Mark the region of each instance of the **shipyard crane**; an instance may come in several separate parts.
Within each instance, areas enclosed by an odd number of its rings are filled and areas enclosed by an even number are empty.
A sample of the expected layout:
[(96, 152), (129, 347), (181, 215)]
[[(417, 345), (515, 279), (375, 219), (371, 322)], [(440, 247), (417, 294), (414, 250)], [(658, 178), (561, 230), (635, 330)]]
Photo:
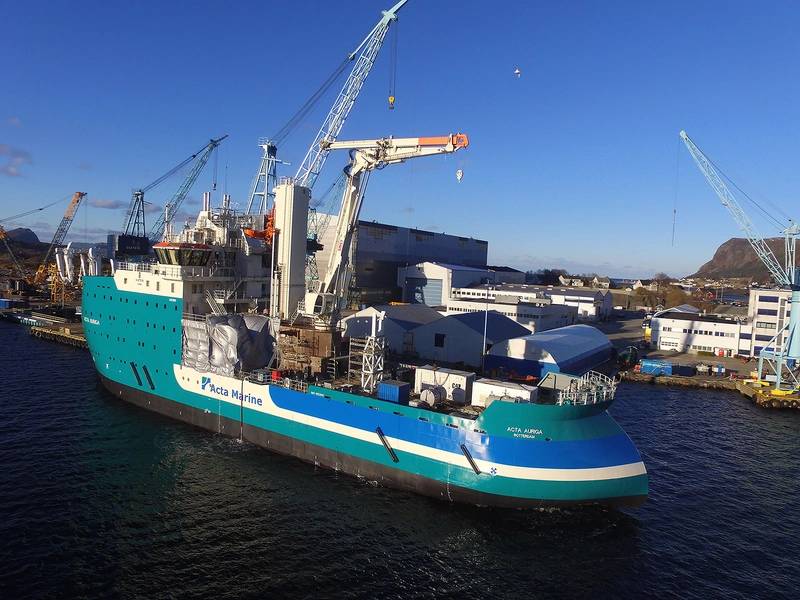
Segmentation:
[[(758, 257), (767, 268), (778, 285), (791, 290), (791, 303), (794, 310), (790, 310), (790, 316), (787, 322), (759, 353), (758, 376), (760, 381), (764, 379), (764, 366), (770, 367), (776, 377), (775, 390), (784, 391), (783, 384), (785, 380), (793, 388), (797, 388), (799, 381), (788, 365), (789, 360), (797, 361), (800, 357), (800, 279), (796, 270), (795, 257), (796, 238), (800, 233), (799, 226), (791, 221), (782, 231), (785, 242), (785, 265), (781, 264), (762, 236), (758, 234), (751, 220), (725, 182), (711, 160), (698, 148), (685, 131), (681, 131), (680, 136), (698, 167), (744, 234)], [(784, 377), (784, 368), (788, 374), (787, 381)], [(783, 335), (783, 344), (778, 342)]]
[(39, 285), (45, 280), (47, 273), (48, 262), (55, 249), (62, 245), (72, 223), (75, 215), (83, 199), (87, 194), (84, 192), (75, 192), (72, 197), (58, 226), (46, 253), (33, 279), (34, 285)]
[(27, 275), (24, 269), (16, 257), (9, 242), (9, 238), (7, 233), (5, 229), (0, 224), (0, 239), (3, 243), (8, 253), (11, 258), (13, 266), (19, 275), (22, 279), (27, 279)]
[[(212, 139), (202, 148), (179, 163), (149, 184), (134, 191), (123, 224), (124, 235), (142, 238), (148, 237), (150, 242), (159, 241), (166, 225), (170, 218), (175, 214), (215, 149), (228, 135), (216, 139)], [(170, 201), (165, 206), (164, 212), (158, 217), (148, 236), (145, 224), (145, 194), (193, 162), (195, 163), (190, 172)], [(167, 213), (171, 216), (166, 218)]]
[(159, 215), (148, 236), (151, 243), (160, 241), (163, 236), (164, 230), (178, 211), (185, 198), (209, 160), (213, 152), (228, 135), (227, 134), (219, 138), (209, 140), (208, 144), (199, 152), (191, 157), (193, 159), (197, 158), (191, 170), (171, 199), (165, 204), (164, 209)]
[(397, 20), (397, 13), (409, 0), (401, 0), (387, 10), (382, 12), (382, 17), (367, 35), (336, 70), (272, 139), (259, 141), (263, 152), (261, 164), (252, 186), (246, 213), (252, 213), (255, 209), (260, 214), (267, 213), (269, 201), (273, 196), (273, 189), (276, 182), (277, 146), (311, 109), (349, 63), (355, 61), (351, 71), (298, 169), (295, 178), (298, 184), (312, 189), (330, 151), (329, 144), (336, 140), (374, 64), (391, 24)]
[(331, 142), (325, 143), (326, 151), (341, 149), (350, 149), (351, 160), (346, 172), (348, 178), (342, 198), (333, 246), (324, 278), (317, 284), (317, 289), (306, 293), (300, 314), (312, 318), (317, 326), (328, 327), (335, 326), (346, 301), (353, 270), (349, 260), (353, 235), (357, 225), (369, 176), (373, 170), (404, 162), (409, 159), (455, 152), (468, 146), (469, 140), (467, 134), (452, 134), (438, 137), (388, 138), (366, 140)]
[[(46, 255), (34, 278), (29, 278), (15, 256), (11, 247), (8, 241), (8, 235), (4, 228), (0, 225), (0, 237), (12, 258), (16, 269), (20, 274), (29, 284), (33, 284), (36, 278), (36, 283), (42, 283), (46, 274), (46, 263), (54, 247), (62, 243), (82, 199), (86, 194), (82, 192), (77, 192), (73, 195)], [(0, 223), (14, 220), (40, 212), (56, 204), (63, 202), (66, 198), (65, 197), (40, 207), (0, 219)]]

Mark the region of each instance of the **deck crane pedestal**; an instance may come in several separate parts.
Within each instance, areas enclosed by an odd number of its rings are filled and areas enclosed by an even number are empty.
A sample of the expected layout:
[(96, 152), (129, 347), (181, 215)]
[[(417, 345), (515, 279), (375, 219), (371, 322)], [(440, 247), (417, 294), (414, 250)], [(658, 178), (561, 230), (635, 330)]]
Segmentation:
[(774, 390), (798, 389), (800, 384), (792, 366), (800, 359), (800, 273), (796, 270), (795, 255), (796, 240), (800, 232), (800, 227), (791, 221), (782, 231), (785, 242), (785, 264), (781, 264), (763, 238), (757, 232), (752, 222), (736, 198), (727, 186), (710, 159), (698, 148), (685, 131), (681, 131), (680, 136), (698, 167), (718, 196), (720, 200), (739, 226), (753, 249), (779, 286), (791, 290), (791, 306), (788, 320), (784, 326), (767, 344), (758, 354), (758, 377), (762, 382), (768, 376), (775, 376)]
[(353, 235), (357, 225), (369, 176), (372, 171), (415, 158), (452, 153), (467, 147), (469, 142), (467, 134), (452, 134), (447, 136), (433, 137), (395, 138), (389, 137), (380, 139), (334, 142), (327, 144), (328, 150), (347, 149), (351, 151), (351, 161), (346, 172), (348, 177), (342, 199), (333, 247), (324, 277), (318, 284), (316, 289), (306, 293), (300, 315), (313, 319), (316, 328), (332, 328), (337, 326), (340, 313), (346, 302), (353, 271), (350, 256)]

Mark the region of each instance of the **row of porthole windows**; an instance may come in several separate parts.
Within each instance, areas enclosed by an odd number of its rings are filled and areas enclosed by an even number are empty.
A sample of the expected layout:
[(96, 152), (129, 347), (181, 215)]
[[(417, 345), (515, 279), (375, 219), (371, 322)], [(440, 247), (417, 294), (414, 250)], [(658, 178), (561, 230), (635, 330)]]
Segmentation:
[[(103, 295), (101, 299), (107, 299), (113, 301), (113, 296), (109, 295), (110, 296)], [(166, 310), (169, 304), (165, 303), (160, 306)], [(173, 306), (175, 311), (178, 311), (178, 306), (176, 302)], [(150, 305), (149, 301), (145, 301), (145, 306), (149, 307)], [(154, 308), (159, 308), (159, 303), (154, 303)], [(138, 302), (135, 298), (133, 304), (137, 306)], [(119, 300), (121, 304), (123, 302), (123, 298), (120, 296)], [(128, 304), (128, 298), (124, 298), (124, 302)], [(96, 293), (92, 295), (94, 298), (98, 297)]]

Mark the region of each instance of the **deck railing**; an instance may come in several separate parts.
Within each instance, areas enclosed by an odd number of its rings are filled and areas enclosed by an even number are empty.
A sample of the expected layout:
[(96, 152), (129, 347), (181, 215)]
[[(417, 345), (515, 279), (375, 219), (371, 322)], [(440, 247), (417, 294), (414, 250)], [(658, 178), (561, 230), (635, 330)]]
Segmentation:
[(182, 280), (195, 278), (234, 277), (234, 269), (230, 267), (212, 266), (190, 266), (168, 265), (157, 263), (147, 263), (125, 262), (115, 262), (115, 270), (120, 270), (134, 272), (148, 273), (161, 276), (165, 279)]
[(569, 386), (559, 391), (557, 398), (557, 404), (562, 405), (589, 405), (612, 400), (615, 394), (617, 384), (615, 380), (603, 374), (594, 371), (590, 371), (581, 377), (570, 382)]

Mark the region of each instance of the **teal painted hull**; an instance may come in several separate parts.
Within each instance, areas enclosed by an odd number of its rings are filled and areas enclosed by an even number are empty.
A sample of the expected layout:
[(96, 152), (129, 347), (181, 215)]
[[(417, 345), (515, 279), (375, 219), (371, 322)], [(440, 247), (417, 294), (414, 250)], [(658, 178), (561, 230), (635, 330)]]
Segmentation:
[(638, 504), (648, 495), (648, 478), (640, 456), (632, 442), (606, 411), (607, 405), (559, 406), (495, 402), (475, 421), (314, 386), (303, 392), (195, 371), (181, 365), (181, 322), (183, 307), (181, 299), (140, 292), (119, 291), (111, 277), (84, 278), (83, 317), (87, 340), (97, 369), (106, 387), (118, 396), (139, 405), (224, 434), (243, 437), (264, 447), (333, 469), (440, 498), (484, 505), (523, 507), (575, 503)]

